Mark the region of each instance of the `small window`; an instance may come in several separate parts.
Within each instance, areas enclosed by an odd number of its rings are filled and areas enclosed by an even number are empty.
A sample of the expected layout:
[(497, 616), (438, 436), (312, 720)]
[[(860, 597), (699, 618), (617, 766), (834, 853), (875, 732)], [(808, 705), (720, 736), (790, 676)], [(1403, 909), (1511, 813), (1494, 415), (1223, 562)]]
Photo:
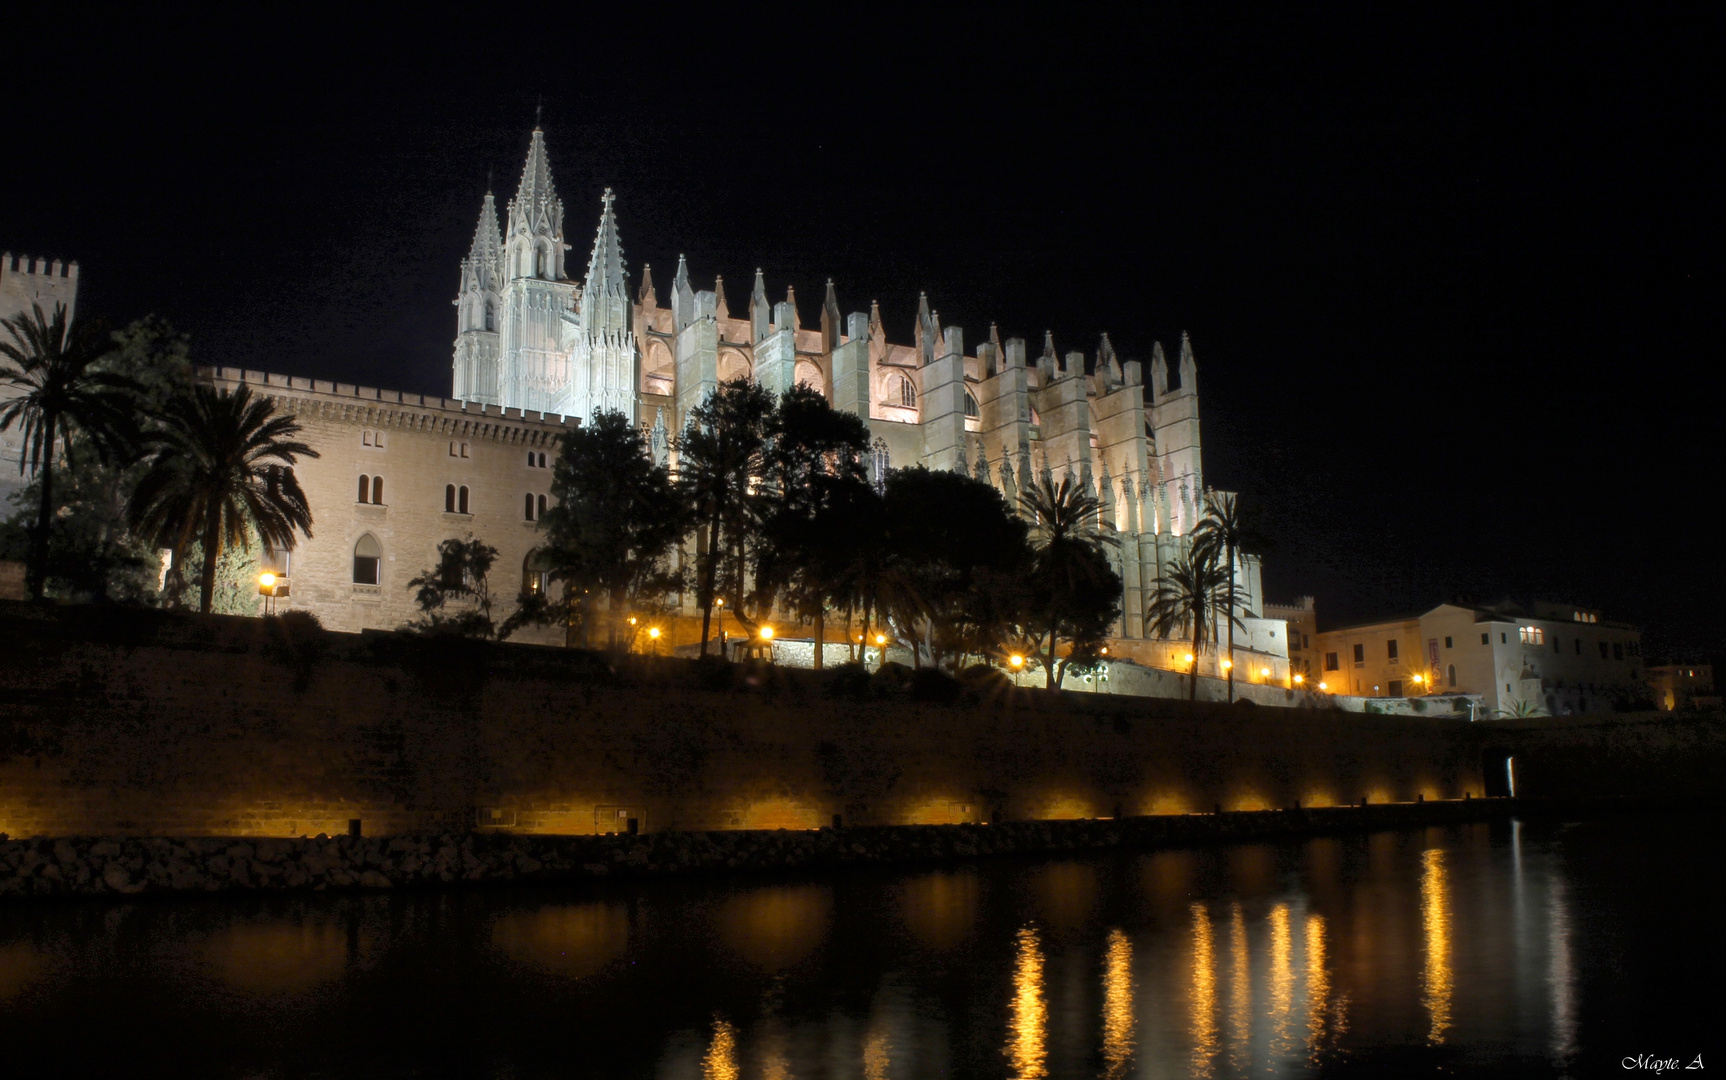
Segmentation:
[[(1393, 661), (1398, 659), (1399, 653), (1397, 640), (1391, 638), (1387, 643), (1387, 658)], [(1391, 696), (1400, 696), (1400, 694), (1394, 694)]]
[(446, 513), (454, 513), (456, 510), (456, 489), (454, 485), (446, 485), (445, 501), (445, 505), (444, 509)]
[(457, 443), (453, 441), (449, 444), (449, 456), (454, 457), (458, 456), (457, 447)]
[(1325, 655), (1325, 671), (1335, 671), (1339, 670), (1339, 655), (1335, 652), (1327, 652)]
[(1553, 639), (1553, 644), (1555, 653), (1561, 653), (1561, 640), (1556, 634)]
[(1507, 644), (1507, 632), (1501, 632), (1501, 643)]
[(1485, 645), (1489, 644), (1489, 634), (1484, 632), (1481, 635), (1481, 644)]
[(370, 486), (370, 479), (367, 475), (363, 474), (358, 477), (358, 484), (356, 501), (360, 503), (364, 503), (369, 501)]
[(541, 494), (536, 497), (537, 509), (537, 517), (542, 518), (545, 514), (547, 507), (547, 495)]
[(380, 581), (381, 547), (372, 535), (368, 533), (360, 538), (354, 547), (353, 574), (353, 583), (363, 585), (378, 585)]
[(967, 418), (980, 418), (980, 409), (977, 400), (969, 390), (965, 391), (964, 414)]
[(1446, 636), (1444, 639), (1444, 646), (1448, 649), (1453, 647), (1453, 640), (1451, 636)]
[(1303, 648), (1310, 648), (1310, 636), (1304, 633), (1302, 635)]
[(547, 561), (542, 553), (536, 550), (524, 558), (522, 590), (525, 595), (545, 595), (549, 589), (549, 570)]
[(380, 431), (374, 433), (373, 445), (377, 448), (382, 448), (385, 446), (384, 433)]
[(458, 512), (462, 514), (469, 513), (469, 488), (465, 485), (458, 488)]
[(527, 453), (527, 463), (530, 468), (536, 466), (536, 457), (535, 453), (531, 451)]
[(528, 521), (535, 521), (534, 512), (534, 498), (532, 494), (528, 494), (524, 496), (524, 519)]
[(460, 457), (465, 458), (469, 458), (469, 444), (463, 441), (460, 445)]
[(547, 468), (547, 462), (545, 452), (540, 452), (538, 455), (538, 467), (543, 468)]
[(1353, 647), (1353, 660), (1356, 665), (1364, 665), (1364, 653), (1365, 651), (1364, 644), (1355, 644)]
[(1404, 684), (1402, 680), (1392, 680), (1388, 683), (1389, 697), (1402, 697)]
[(362, 432), (362, 446), (373, 446), (372, 437), (373, 433), (368, 430)]
[(1603, 660), (1608, 658), (1609, 647), (1607, 642), (1601, 641), (1599, 645), (1600, 656)]
[(1578, 638), (1574, 640), (1574, 653), (1578, 656), (1582, 655), (1582, 646), (1583, 644), (1582, 639)]
[(384, 491), (384, 482), (381, 475), (372, 477), (371, 502), (375, 505), (382, 505), (384, 501), (383, 497)]
[(1455, 664), (1450, 664), (1447, 670), (1447, 683), (1450, 688), (1455, 688), (1457, 684), (1457, 674)]

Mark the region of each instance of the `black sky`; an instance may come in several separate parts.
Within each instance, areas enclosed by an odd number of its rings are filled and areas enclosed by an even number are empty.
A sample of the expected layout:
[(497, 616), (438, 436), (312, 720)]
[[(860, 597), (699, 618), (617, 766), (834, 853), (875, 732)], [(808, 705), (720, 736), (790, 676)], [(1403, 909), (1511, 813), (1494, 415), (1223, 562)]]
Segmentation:
[(880, 299), (892, 338), (908, 341), (918, 291), (974, 343), (995, 320), (1003, 332), (1092, 352), (1102, 330), (1130, 357), (1190, 332), (1197, 352), (1209, 481), (1242, 492), (1276, 542), (1265, 571), (1272, 598), (1315, 593), (1327, 624), (1421, 609), (1456, 595), (1540, 597), (1593, 606), (1645, 626), (1651, 652), (1691, 656), (1725, 648), (1714, 514), (1720, 501), (1720, 193), (1716, 15), (1452, 6), (1127, 8), (1083, 21), (1033, 20), (999, 7), (952, 18), (872, 8), (812, 20), (798, 10), (713, 21), (670, 8), (619, 13), (573, 4), (553, 9), (498, 8), (496, 29), (475, 28), (475, 11), (400, 10), (378, 23), (343, 17), (106, 22), (80, 6), (36, 24), (10, 17), (4, 74), (9, 125), (0, 166), (0, 248), (81, 260), (83, 310), (119, 322), (157, 311), (191, 334), (200, 361), (447, 394), (457, 265), (469, 242), (489, 170), (502, 203), (515, 186), (539, 101), (579, 276), (604, 185), (614, 186), (631, 275), (650, 262), (662, 291), (681, 251), (699, 280), (723, 274), (736, 307), (760, 265), (777, 300), (792, 283), (809, 322), (830, 275), (846, 312)]

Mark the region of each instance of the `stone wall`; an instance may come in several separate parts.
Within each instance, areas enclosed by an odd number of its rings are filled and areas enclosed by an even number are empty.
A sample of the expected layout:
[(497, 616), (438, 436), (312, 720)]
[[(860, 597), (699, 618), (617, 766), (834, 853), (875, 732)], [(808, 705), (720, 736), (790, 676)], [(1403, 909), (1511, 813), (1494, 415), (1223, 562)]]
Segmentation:
[(832, 674), (637, 657), (618, 669), (593, 654), (530, 646), (404, 640), (384, 633), (285, 635), (279, 621), (0, 604), (0, 830), (15, 836), (292, 836), (345, 833), (356, 818), (368, 836), (489, 829), (565, 835), (624, 830), (633, 818), (643, 831), (814, 828), (841, 814), (848, 825), (1030, 820), (1322, 806), (1482, 795), (1477, 727), (1447, 718), (1358, 716), (1326, 711), (1067, 694), (977, 683), (952, 704), (913, 700), (904, 688), (873, 679), (837, 697)]

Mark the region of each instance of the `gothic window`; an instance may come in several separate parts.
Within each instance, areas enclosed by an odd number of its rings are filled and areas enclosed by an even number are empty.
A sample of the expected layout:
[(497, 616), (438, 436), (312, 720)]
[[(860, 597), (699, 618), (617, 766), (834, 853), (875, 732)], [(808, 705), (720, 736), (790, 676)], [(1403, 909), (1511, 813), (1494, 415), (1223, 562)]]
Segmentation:
[(968, 390), (965, 392), (964, 411), (964, 417), (973, 419), (980, 418), (980, 407), (974, 395)]
[(524, 496), (524, 520), (531, 521), (535, 520), (534, 511), (534, 498), (531, 493)]
[(372, 534), (368, 533), (360, 538), (354, 547), (353, 574), (353, 583), (363, 585), (378, 585), (380, 581), (381, 547)]
[(455, 485), (446, 485), (445, 500), (445, 513), (454, 513), (456, 506), (456, 490)]
[(917, 403), (915, 386), (910, 378), (901, 374), (898, 378), (898, 392), (899, 404), (906, 408), (915, 408)]
[(484, 314), (484, 329), (487, 331), (495, 331), (495, 304), (488, 299), (485, 303)]
[(469, 488), (465, 485), (458, 488), (458, 512), (462, 514), (469, 513)]
[(370, 485), (370, 479), (366, 474), (361, 474), (358, 479), (357, 502), (364, 503), (369, 501)]
[(383, 505), (383, 498), (384, 482), (381, 475), (372, 477), (371, 492), (371, 502), (375, 505)]

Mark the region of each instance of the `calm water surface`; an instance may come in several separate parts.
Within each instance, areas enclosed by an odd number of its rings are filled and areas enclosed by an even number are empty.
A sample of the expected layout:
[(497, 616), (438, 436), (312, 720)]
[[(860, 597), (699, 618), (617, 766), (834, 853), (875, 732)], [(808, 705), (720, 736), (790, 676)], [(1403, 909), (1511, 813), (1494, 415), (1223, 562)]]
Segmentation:
[(504, 891), (0, 908), (0, 1074), (135, 1076), (151, 1061), (181, 1076), (368, 1076), (749, 1078), (1399, 1076), (1626, 1076), (1625, 1055), (1695, 1059), (1726, 1073), (1719, 973), (1725, 951), (1717, 822), (1678, 828), (1658, 818), (1472, 826), (1221, 848), (786, 879), (737, 878)]

